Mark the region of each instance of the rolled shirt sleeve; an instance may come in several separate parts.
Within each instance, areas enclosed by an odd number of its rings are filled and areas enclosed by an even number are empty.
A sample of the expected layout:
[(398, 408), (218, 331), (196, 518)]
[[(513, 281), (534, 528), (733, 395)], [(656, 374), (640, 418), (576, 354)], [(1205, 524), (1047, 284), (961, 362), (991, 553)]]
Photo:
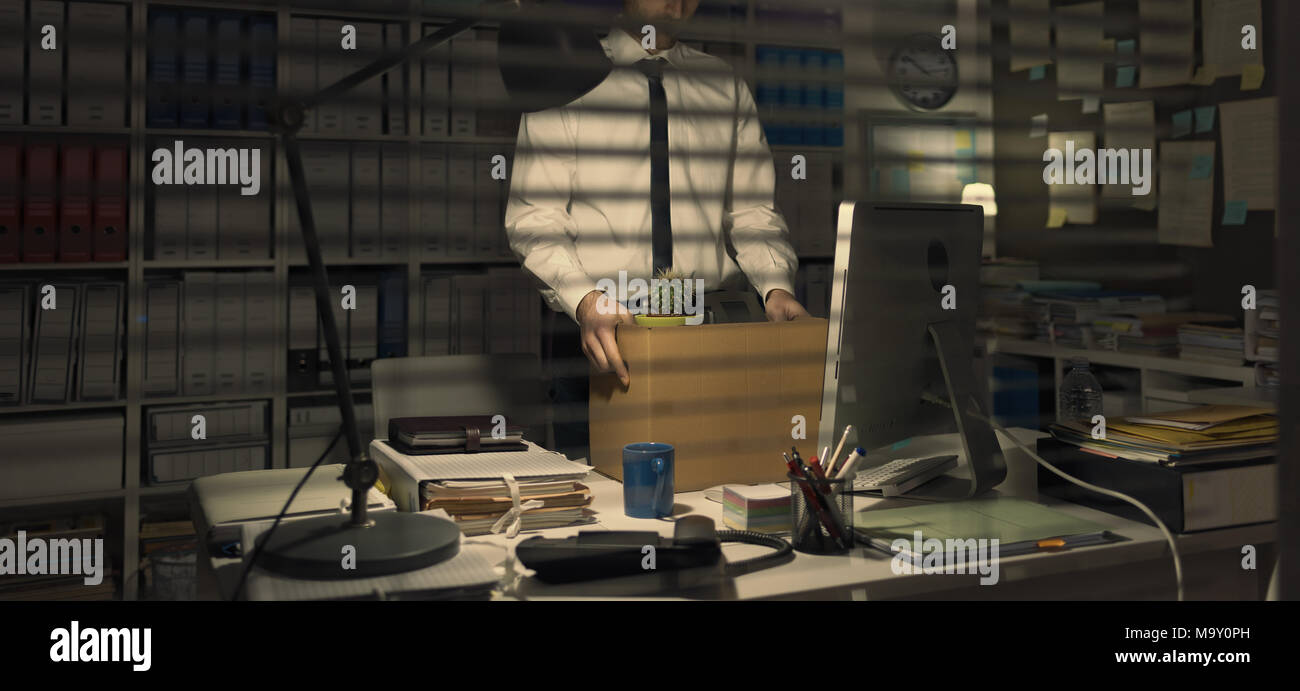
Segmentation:
[(567, 115), (561, 107), (524, 115), (520, 122), (509, 197), (505, 215), (505, 228), (511, 249), (520, 258), (524, 268), (549, 287), (542, 294), (549, 304), (563, 311), (576, 321), (576, 310), (583, 297), (597, 288), (579, 260), (574, 241), (578, 229), (569, 211), (576, 161), (576, 139)]
[(774, 289), (782, 289), (794, 295), (794, 280), (798, 265), (797, 257), (790, 243), (787, 224), (774, 205), (775, 170), (771, 153), (761, 126), (753, 97), (744, 81), (737, 79), (736, 150), (730, 194), (731, 203), (724, 213), (732, 244), (736, 251), (736, 262), (763, 299)]

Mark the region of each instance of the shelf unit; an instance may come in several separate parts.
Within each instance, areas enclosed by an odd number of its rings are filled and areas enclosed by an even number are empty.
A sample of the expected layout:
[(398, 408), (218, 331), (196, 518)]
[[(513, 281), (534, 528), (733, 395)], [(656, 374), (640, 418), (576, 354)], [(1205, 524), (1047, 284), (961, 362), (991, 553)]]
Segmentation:
[(1097, 349), (1079, 349), (1057, 346), (1044, 342), (1003, 338), (992, 338), (987, 341), (987, 352), (991, 355), (1002, 354), (1051, 360), (1054, 374), (1053, 397), (1059, 418), (1060, 387), (1066, 365), (1072, 358), (1082, 358), (1093, 364), (1135, 370), (1139, 373), (1140, 390), (1139, 396), (1143, 409), (1148, 412), (1158, 412), (1165, 409), (1190, 407), (1213, 395), (1208, 388), (1188, 390), (1168, 383), (1178, 378), (1191, 378), (1224, 382), (1223, 391), (1239, 394), (1234, 399), (1257, 399), (1255, 369), (1249, 365), (1234, 366), (1181, 359), (1177, 357), (1166, 357)]
[[(291, 217), (295, 212), (282, 145), (274, 143), (274, 184), (263, 186), (273, 198), (272, 259), (240, 260), (146, 260), (146, 195), (150, 180), (150, 142), (159, 138), (217, 138), (274, 139), (268, 132), (215, 129), (158, 128), (145, 126), (149, 10), (156, 7), (204, 10), (230, 10), (276, 16), (278, 90), (285, 91), (289, 72), (290, 16), (330, 17), (402, 23), (409, 37), (419, 36), (419, 27), (434, 18), (419, 0), (409, 0), (406, 11), (357, 11), (279, 0), (260, 3), (211, 0), (121, 0), (130, 10), (129, 126), (98, 129), (81, 127), (5, 126), (0, 133), (56, 137), (89, 135), (129, 137), (128, 260), (124, 262), (19, 264), (0, 265), (0, 278), (12, 278), (19, 272), (124, 272), (127, 289), (124, 397), (118, 401), (0, 407), (0, 426), (14, 414), (119, 409), (124, 411), (123, 483), (120, 488), (98, 492), (47, 496), (0, 501), (0, 519), (19, 510), (29, 513), (43, 507), (101, 505), (113, 521), (121, 516), (121, 526), (109, 526), (111, 534), (120, 534), (121, 599), (137, 600), (140, 520), (151, 499), (179, 497), (189, 486), (184, 483), (148, 487), (142, 479), (144, 410), (146, 406), (260, 400), (270, 402), (270, 466), (283, 469), (287, 464), (289, 401), (314, 396), (333, 396), (332, 391), (287, 392), (288, 287), (290, 272), (307, 264), (289, 260)], [(271, 392), (263, 394), (145, 397), (142, 382), (146, 273), (188, 269), (271, 269), (275, 288), (275, 353)], [(408, 148), (409, 180), (419, 180), (419, 145), (424, 142), (514, 145), (513, 137), (433, 137), (420, 134), (421, 65), (416, 61), (405, 66), (407, 83), (407, 135), (355, 136), (304, 133), (301, 140), (367, 141), (405, 144)], [(415, 253), (400, 262), (359, 259), (327, 261), (328, 266), (367, 266), (404, 267), (407, 275), (408, 353), (422, 351), (421, 271), (427, 267), (517, 265), (513, 259), (422, 259)], [(836, 50), (836, 38), (820, 33), (804, 42), (759, 34), (755, 8), (757, 0), (745, 0), (745, 24), (735, 37), (711, 39), (744, 45), (746, 65), (753, 75), (756, 45), (772, 44)], [(419, 229), (419, 205), (410, 197), (408, 228)], [(810, 146), (806, 150), (842, 152), (842, 147)], [(370, 389), (364, 386), (353, 388), (354, 394), (368, 397)], [(843, 155), (836, 155), (834, 163), (838, 180)]]

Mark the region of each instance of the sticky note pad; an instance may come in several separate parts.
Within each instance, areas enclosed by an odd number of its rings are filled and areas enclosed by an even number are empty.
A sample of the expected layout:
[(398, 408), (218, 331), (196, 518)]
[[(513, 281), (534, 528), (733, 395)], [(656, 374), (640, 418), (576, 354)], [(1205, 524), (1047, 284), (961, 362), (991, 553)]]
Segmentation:
[(1263, 81), (1265, 72), (1263, 65), (1245, 65), (1242, 72), (1240, 89), (1243, 91), (1260, 89)]
[(1046, 69), (1045, 65), (1039, 65), (1031, 68), (1029, 72), (1029, 80), (1034, 81), (1041, 80), (1045, 78)]
[(1172, 120), (1173, 125), (1171, 135), (1174, 139), (1192, 134), (1193, 126), (1193, 111), (1189, 110), (1185, 110), (1174, 113)]
[(910, 195), (910, 177), (907, 168), (898, 167), (893, 170), (891, 174), (891, 183), (892, 191), (896, 194), (907, 196)]
[(1047, 136), (1048, 116), (1044, 113), (1031, 117), (1031, 126), (1030, 137), (1034, 138)]
[(1211, 105), (1209, 106), (1199, 107), (1195, 108), (1195, 132), (1200, 133), (1213, 131), (1217, 106)]
[(972, 130), (961, 129), (954, 132), (954, 148), (959, 150), (962, 149), (969, 149), (973, 148), (972, 139)]
[(1137, 68), (1133, 66), (1122, 66), (1117, 69), (1116, 76), (1116, 87), (1121, 88), (1132, 88), (1136, 81)]
[(1235, 200), (1231, 201), (1226, 201), (1223, 215), (1222, 224), (1226, 226), (1233, 225), (1244, 225), (1247, 213), (1247, 202), (1244, 200)]
[(1049, 215), (1047, 220), (1046, 227), (1051, 228), (1059, 228), (1063, 226), (1067, 219), (1067, 213), (1066, 209), (1059, 207), (1051, 207), (1049, 210)]
[(1204, 179), (1208, 178), (1212, 175), (1214, 168), (1214, 157), (1211, 155), (1199, 155), (1194, 158), (1192, 167), (1189, 173), (1189, 179)]

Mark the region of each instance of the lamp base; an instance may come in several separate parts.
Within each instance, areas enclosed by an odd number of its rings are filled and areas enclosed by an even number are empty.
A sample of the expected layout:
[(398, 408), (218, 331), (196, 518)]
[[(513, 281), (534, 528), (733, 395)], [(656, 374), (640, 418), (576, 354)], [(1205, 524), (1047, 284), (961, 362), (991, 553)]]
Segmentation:
[(354, 526), (347, 515), (330, 515), (280, 524), (268, 542), (262, 535), (256, 540), (263, 550), (257, 564), (269, 571), (290, 577), (317, 580), (339, 580), (390, 575), (429, 567), (454, 557), (459, 551), (461, 533), (455, 523), (441, 518), (413, 513), (384, 512), (369, 514), (370, 526)]

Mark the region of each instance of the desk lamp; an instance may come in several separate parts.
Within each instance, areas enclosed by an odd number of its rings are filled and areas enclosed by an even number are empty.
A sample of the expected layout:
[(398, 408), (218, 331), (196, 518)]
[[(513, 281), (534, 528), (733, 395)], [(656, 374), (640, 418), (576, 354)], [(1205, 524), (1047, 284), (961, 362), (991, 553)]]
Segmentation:
[[(246, 576), (258, 560), (267, 570), (292, 577), (318, 579), (339, 579), (380, 576), (428, 567), (457, 555), (460, 530), (452, 521), (422, 514), (397, 512), (367, 515), (367, 494), (378, 478), (378, 468), (360, 439), (348, 373), (343, 359), (328, 280), (311, 207), (297, 134), (303, 125), (305, 111), (331, 101), (364, 82), (420, 56), (473, 28), (482, 19), (499, 19), (498, 62), (508, 95), (521, 111), (538, 111), (567, 104), (591, 90), (613, 69), (597, 38), (595, 16), (589, 12), (578, 26), (566, 1), (529, 3), (508, 2), (476, 7), (479, 17), (459, 18), (399, 51), (390, 53), (301, 101), (279, 100), (273, 110), (272, 129), (283, 143), (305, 249), (311, 271), (318, 315), (321, 321), (350, 459), (340, 478), (352, 492), (350, 516), (324, 516), (275, 525), (259, 538), (234, 595), (238, 598)], [(340, 568), (345, 546), (353, 548), (356, 569)]]

